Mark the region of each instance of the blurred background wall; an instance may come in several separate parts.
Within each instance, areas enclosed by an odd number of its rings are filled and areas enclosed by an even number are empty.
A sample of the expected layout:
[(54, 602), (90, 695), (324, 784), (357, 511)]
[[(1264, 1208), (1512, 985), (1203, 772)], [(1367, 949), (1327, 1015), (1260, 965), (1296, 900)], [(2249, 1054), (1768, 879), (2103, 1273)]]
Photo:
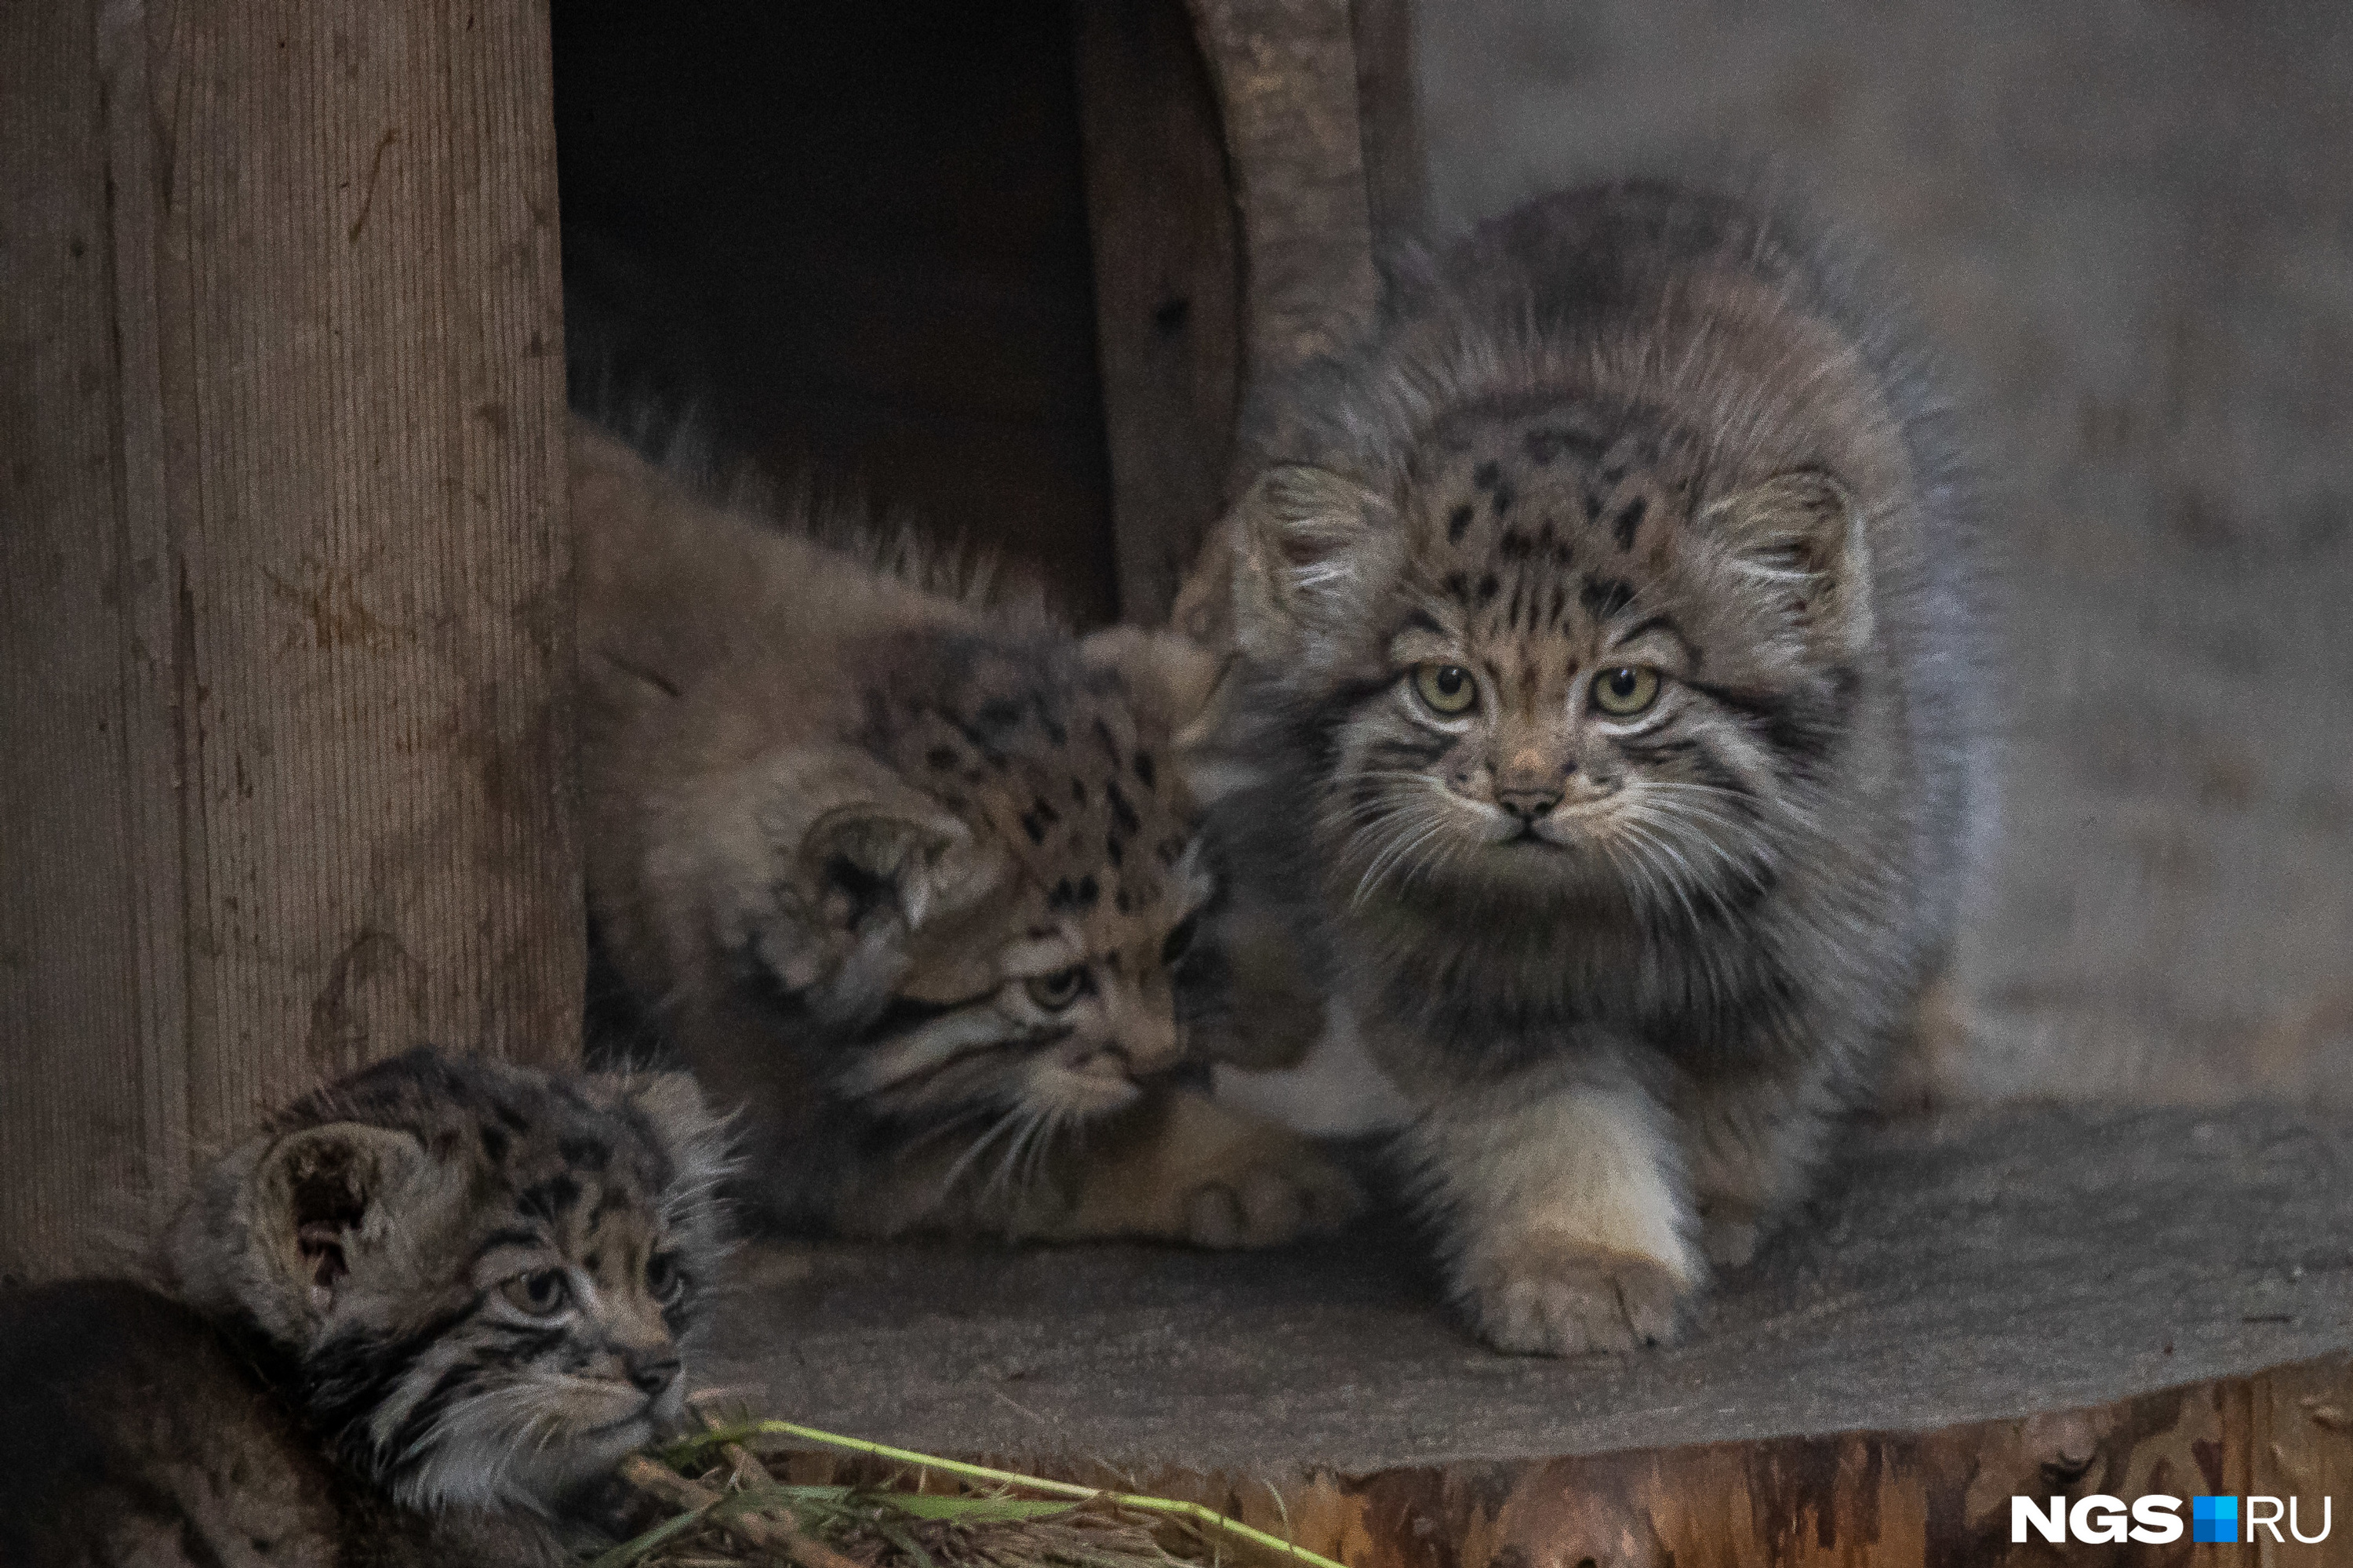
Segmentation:
[(1816, 208), (1878, 247), (1950, 355), (1957, 387), (1977, 415), (1992, 538), (2009, 603), (2002, 625), (2003, 813), (1965, 936), (1959, 973), (1968, 1043), (1941, 1064), (1951, 1094), (2207, 1101), (2256, 1093), (2353, 1101), (2353, 6), (2101, 0), (1767, 5), (1603, 0), (1421, 0), (1418, 31), (1432, 218), (1442, 227), (1478, 219), (1551, 185), (1625, 170), (1766, 159)]

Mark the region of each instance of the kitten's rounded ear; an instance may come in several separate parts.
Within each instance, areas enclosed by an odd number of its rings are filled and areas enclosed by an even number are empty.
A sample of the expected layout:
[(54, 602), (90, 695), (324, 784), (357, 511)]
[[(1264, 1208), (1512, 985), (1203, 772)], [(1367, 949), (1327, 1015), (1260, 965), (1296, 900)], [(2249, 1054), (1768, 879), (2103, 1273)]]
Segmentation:
[(1393, 534), (1394, 509), (1388, 500), (1360, 482), (1318, 466), (1284, 464), (1269, 469), (1253, 481), (1233, 512), (1236, 638), (1246, 652), (1262, 657), (1280, 652), (1293, 638), (1346, 612), (1364, 579), (1380, 567), (1366, 547)]
[(997, 868), (992, 858), (974, 853), (973, 834), (964, 822), (908, 790), (893, 790), (887, 795), (840, 803), (818, 816), (803, 839), (800, 854), (804, 874), (816, 892), (818, 917), (830, 928), (850, 930), (864, 926), (874, 914), (892, 909), (910, 932), (935, 916), (968, 907), (994, 885)]
[(1230, 662), (1179, 632), (1118, 625), (1092, 633), (1082, 641), (1082, 658), (1092, 666), (1117, 670), (1129, 690), (1141, 717), (1154, 722), (1180, 751), (1195, 744), (1212, 724)]
[(656, 1139), (677, 1170), (670, 1192), (693, 1197), (712, 1192), (725, 1173), (729, 1163), (727, 1119), (710, 1109), (696, 1078), (685, 1071), (599, 1073), (589, 1076), (592, 1086), (608, 1104), (638, 1109), (650, 1125)]
[(591, 1074), (587, 1078), (608, 1101), (622, 1107), (635, 1107), (654, 1127), (654, 1139), (674, 1156), (717, 1136), (725, 1120), (703, 1102), (703, 1090), (692, 1075), (677, 1071), (654, 1071), (650, 1074)]
[(836, 805), (818, 817), (801, 841), (800, 873), (815, 927), (794, 950), (766, 952), (767, 965), (790, 990), (803, 991), (821, 1016), (837, 1021), (866, 1017), (885, 1003), (907, 969), (906, 938), (931, 921), (972, 908), (998, 885), (1005, 866), (1000, 852), (976, 841), (966, 825), (913, 791), (895, 786)]
[(393, 1242), (408, 1190), (428, 1166), (423, 1145), (410, 1133), (356, 1123), (335, 1123), (287, 1134), (263, 1152), (247, 1186), (247, 1212), (261, 1265), (289, 1299), (322, 1312), (331, 1304), (343, 1279)]
[(1862, 514), (1843, 484), (1821, 470), (1802, 470), (1781, 474), (1723, 498), (1704, 509), (1699, 521), (1725, 546), (1733, 567), (1755, 592), (1770, 597), (1813, 658), (1837, 661), (1855, 658), (1867, 648), (1874, 630), (1870, 554)]

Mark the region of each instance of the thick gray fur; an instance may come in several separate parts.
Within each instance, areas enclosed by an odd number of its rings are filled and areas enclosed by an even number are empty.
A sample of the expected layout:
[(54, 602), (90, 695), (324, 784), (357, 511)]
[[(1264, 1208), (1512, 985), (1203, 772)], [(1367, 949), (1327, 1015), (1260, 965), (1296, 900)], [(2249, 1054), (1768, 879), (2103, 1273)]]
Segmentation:
[[(1264, 467), (1229, 524), (1240, 687), (1224, 736), (1215, 828), (1241, 898), (1288, 909), (1311, 983), (1330, 989), (1417, 1111), (1398, 1147), (1439, 1230), (1451, 1288), (1483, 1335), (1504, 1348), (1564, 1354), (1664, 1338), (1709, 1266), (1737, 1264), (1799, 1195), (1941, 967), (1952, 930), (1982, 732), (1970, 504), (1950, 415), (1895, 307), (1846, 253), (1743, 201), (1662, 183), (1624, 183), (1545, 196), (1395, 270), (1379, 320), (1360, 344), (1265, 392), (1248, 437)], [(1662, 672), (1651, 707), (1621, 721), (1601, 712), (1596, 682), (1619, 666)], [(1475, 710), (1442, 715), (1414, 682), (1460, 662), (1479, 683)]]

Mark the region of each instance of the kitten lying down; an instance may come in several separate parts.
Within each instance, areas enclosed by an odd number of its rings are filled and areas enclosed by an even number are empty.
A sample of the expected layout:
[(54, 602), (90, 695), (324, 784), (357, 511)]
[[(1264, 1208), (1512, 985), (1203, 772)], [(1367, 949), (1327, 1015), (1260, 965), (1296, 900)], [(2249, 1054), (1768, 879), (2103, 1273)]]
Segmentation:
[(289, 1563), (318, 1568), (526, 1568), (573, 1562), (542, 1517), (676, 1415), (683, 1395), (682, 1351), (706, 1314), (719, 1257), (720, 1128), (682, 1075), (632, 1079), (547, 1074), (418, 1050), (347, 1078), (274, 1117), (262, 1134), (206, 1170), (167, 1241), (179, 1300), (124, 1281), (78, 1280), (0, 1296), (0, 1563), (60, 1568)]
[(1215, 665), (1181, 639), (1121, 628), (1080, 639), (1042, 615), (989, 606), (897, 546), (840, 542), (803, 507), (757, 513), (716, 503), (585, 421), (575, 421), (570, 488), (578, 553), (589, 905), (598, 940), (654, 1032), (723, 1108), (742, 1109), (744, 1198), (769, 1221), (862, 1236), (938, 1231), (1050, 1239), (1125, 1236), (1257, 1246), (1337, 1223), (1357, 1202), (1349, 1180), (1305, 1139), (1166, 1080), (1197, 1059), (1179, 1006), (1193, 928), (1218, 892), (1199, 856), (1183, 756)]

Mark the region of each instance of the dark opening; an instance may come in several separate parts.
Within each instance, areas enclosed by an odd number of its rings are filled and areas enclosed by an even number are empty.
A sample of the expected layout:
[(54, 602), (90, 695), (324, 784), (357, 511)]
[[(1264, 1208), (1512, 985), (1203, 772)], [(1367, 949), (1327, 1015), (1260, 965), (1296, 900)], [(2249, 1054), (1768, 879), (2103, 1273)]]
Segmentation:
[(982, 540), (1044, 571), (1063, 608), (1086, 623), (1111, 620), (1117, 607), (1070, 15), (1062, 0), (840, 0), (789, 5), (769, 0), (557, 0), (552, 20), (567, 309), (611, 387), (670, 411), (690, 401), (715, 444), (786, 478), (806, 470), (826, 484), (855, 483), (872, 504), (907, 508), (935, 531)]

